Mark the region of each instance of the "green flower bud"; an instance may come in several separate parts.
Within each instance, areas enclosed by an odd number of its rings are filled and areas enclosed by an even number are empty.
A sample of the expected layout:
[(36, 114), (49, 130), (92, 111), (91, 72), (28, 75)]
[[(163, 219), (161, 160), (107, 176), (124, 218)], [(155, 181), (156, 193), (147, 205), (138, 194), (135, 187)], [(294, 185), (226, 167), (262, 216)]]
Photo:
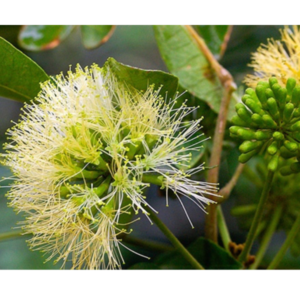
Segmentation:
[(263, 108), (266, 109), (267, 109), (267, 101), (268, 99), (265, 92), (266, 88), (266, 86), (261, 85), (257, 85), (256, 90), (255, 89), (258, 98), (261, 103)]
[(298, 121), (292, 125), (291, 126), (291, 130), (294, 131), (300, 131), (300, 121)]
[(260, 115), (256, 113), (254, 113), (251, 117), (251, 118), (254, 123), (260, 127), (263, 127), (264, 126), (264, 122), (261, 115)]
[(256, 149), (254, 150), (253, 150), (249, 152), (241, 154), (238, 159), (240, 163), (245, 163), (256, 154), (258, 153), (258, 150)]
[(284, 136), (281, 132), (277, 131), (276, 130), (273, 134), (273, 136), (274, 140), (279, 141), (283, 141), (284, 140)]
[(293, 91), (296, 85), (296, 80), (294, 78), (290, 78), (287, 80), (286, 89), (287, 87), (287, 92), (289, 95), (292, 94)]
[(267, 88), (265, 92), (268, 99), (269, 98), (274, 98), (275, 97), (273, 91), (269, 88)]
[(277, 153), (278, 149), (278, 145), (277, 141), (273, 141), (271, 145), (267, 148), (267, 152), (271, 155), (275, 155), (273, 154)]
[(285, 142), (284, 140), (284, 145), (289, 151), (294, 152), (298, 150), (298, 146), (297, 143), (291, 142), (287, 140)]
[(293, 151), (288, 150), (285, 146), (281, 146), (280, 149), (280, 154), (282, 158), (283, 156), (283, 158), (287, 159), (291, 158), (295, 156), (295, 151), (291, 152)]
[(235, 106), (235, 109), (237, 113), (239, 109), (242, 108), (242, 109), (246, 107), (241, 103), (237, 103)]
[(272, 90), (274, 94), (276, 99), (278, 98), (279, 94), (279, 92), (281, 88), (280, 84), (276, 83), (272, 84), (271, 85), (271, 90)]
[(250, 129), (244, 129), (242, 128), (238, 130), (237, 133), (238, 136), (243, 139), (246, 140), (254, 139), (255, 137), (255, 131), (254, 131)]
[(273, 171), (271, 172), (275, 172), (277, 170), (279, 161), (279, 153), (277, 153), (277, 154), (273, 156), (268, 164), (268, 170)]
[(270, 86), (268, 82), (260, 81), (257, 83), (257, 86), (263, 86), (265, 88), (269, 88), (269, 86)]
[(286, 123), (289, 122), (292, 117), (292, 116), (294, 109), (294, 105), (291, 103), (287, 103), (284, 108), (283, 115), (283, 119)]
[(269, 77), (269, 85), (272, 86), (273, 86), (273, 85), (278, 83), (278, 81), (275, 77), (271, 77), (270, 79)]
[(256, 131), (255, 134), (255, 139), (260, 141), (262, 140), (266, 140), (270, 138), (271, 138), (272, 134), (272, 132), (270, 131)]
[(264, 114), (262, 117), (262, 119), (264, 123), (264, 127), (266, 128), (275, 129), (277, 128), (277, 124), (268, 114)]
[(297, 107), (299, 106), (300, 96), (300, 86), (296, 86), (293, 91), (292, 94), (292, 102), (296, 108)]
[(237, 113), (240, 118), (248, 124), (250, 125), (252, 123), (251, 120), (251, 114), (249, 110), (248, 110), (244, 107), (239, 109), (238, 109)]
[(253, 113), (263, 114), (262, 105), (258, 102), (257, 102), (252, 99), (247, 99), (245, 102), (246, 106), (248, 106)]
[(239, 149), (241, 152), (246, 153), (255, 149), (262, 146), (263, 144), (262, 142), (258, 141), (253, 142), (251, 141), (245, 141), (240, 145)]
[(251, 96), (252, 101), (253, 100), (260, 105), (261, 104), (259, 99), (258, 98), (256, 94), (256, 91), (254, 89), (250, 88), (249, 88), (245, 90), (245, 93)]
[(231, 126), (229, 129), (230, 133), (233, 134), (237, 135), (237, 132), (238, 130), (244, 128), (240, 126)]
[(280, 109), (283, 110), (285, 106), (286, 102), (287, 92), (286, 88), (281, 88), (276, 91), (276, 95), (275, 95), (279, 104)]
[(274, 119), (278, 120), (279, 116), (279, 111), (278, 106), (276, 100), (272, 97), (267, 100), (268, 109), (270, 113), (273, 117)]
[(246, 94), (241, 97), (243, 98), (241, 98), (243, 103), (245, 103), (247, 99), (251, 99), (251, 96), (247, 94)]
[(249, 124), (238, 116), (236, 115), (232, 118), (231, 122), (236, 125), (239, 126), (246, 126)]
[(232, 137), (244, 140), (239, 149), (242, 153), (240, 157), (240, 162), (246, 162), (254, 155), (263, 149), (271, 158), (268, 164), (269, 170), (277, 170), (280, 155), (283, 159), (294, 158), (300, 158), (300, 107), (298, 107), (300, 102), (300, 86), (296, 86), (296, 80), (292, 78), (287, 79), (286, 86), (281, 86), (276, 78), (272, 77), (268, 82), (259, 82), (254, 90), (250, 88), (246, 89), (245, 94), (242, 98), (244, 105), (240, 103), (236, 106), (237, 116), (233, 118), (234, 126), (229, 129)]

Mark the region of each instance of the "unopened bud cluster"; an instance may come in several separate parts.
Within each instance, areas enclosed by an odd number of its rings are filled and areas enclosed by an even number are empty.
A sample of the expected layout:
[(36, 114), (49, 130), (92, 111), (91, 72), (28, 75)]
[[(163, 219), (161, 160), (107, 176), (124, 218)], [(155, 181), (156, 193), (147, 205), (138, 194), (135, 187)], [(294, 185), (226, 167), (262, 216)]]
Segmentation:
[(235, 108), (237, 113), (232, 120), (234, 126), (230, 127), (230, 135), (243, 141), (239, 148), (242, 153), (239, 157), (240, 163), (245, 163), (252, 157), (257, 154), (266, 152), (269, 157), (268, 169), (274, 171), (278, 169), (280, 157), (287, 159), (293, 158), (292, 163), (281, 168), (280, 171), (283, 175), (287, 175), (300, 172), (300, 106), (300, 85), (296, 85), (296, 80), (292, 78), (288, 79), (285, 87), (281, 86), (275, 77), (271, 77), (268, 82), (259, 82), (255, 89), (250, 88), (246, 89), (245, 94), (242, 98), (243, 103), (238, 103)]

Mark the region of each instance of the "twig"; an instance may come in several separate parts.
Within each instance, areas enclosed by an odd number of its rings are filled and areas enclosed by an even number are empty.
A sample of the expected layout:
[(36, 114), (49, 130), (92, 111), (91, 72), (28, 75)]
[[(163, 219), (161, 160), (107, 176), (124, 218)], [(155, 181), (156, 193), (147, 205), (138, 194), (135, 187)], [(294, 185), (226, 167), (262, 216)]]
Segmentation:
[[(208, 172), (208, 181), (212, 183), (217, 183), (219, 176), (219, 167), (221, 159), (221, 155), (225, 130), (228, 112), (229, 105), (232, 93), (236, 89), (236, 85), (233, 81), (231, 74), (224, 68), (219, 64), (206, 45), (204, 41), (197, 33), (192, 26), (185, 26), (188, 31), (201, 51), (205, 56), (208, 61), (215, 72), (221, 83), (224, 88), (224, 92), (221, 103), (216, 125), (215, 130), (213, 141), (213, 147), (211, 155), (210, 163), (210, 167), (214, 167)], [(217, 205), (210, 205), (207, 209), (208, 215), (206, 216), (205, 227), (205, 233), (206, 237), (217, 243)], [(212, 197), (212, 200), (218, 202), (220, 198), (216, 197)]]
[(230, 195), (232, 190), (235, 186), (242, 172), (245, 165), (240, 163), (236, 169), (234, 174), (228, 183), (221, 189), (219, 193), (223, 198), (220, 199), (219, 202), (220, 203), (226, 200)]
[(185, 26), (185, 27), (192, 37), (201, 51), (205, 56), (209, 63), (216, 73), (217, 76), (221, 82), (221, 83), (224, 87), (227, 82), (230, 82), (235, 91), (235, 85), (233, 82), (231, 74), (224, 68), (220, 65), (211, 52), (204, 41), (193, 28), (192, 26), (188, 25)]
[(229, 25), (222, 44), (221, 46), (220, 55), (220, 59), (223, 56), (230, 38), (232, 32), (233, 26), (234, 25)]
[[(219, 178), (219, 167), (221, 159), (221, 155), (224, 135), (229, 104), (232, 92), (231, 84), (225, 86), (224, 96), (221, 103), (221, 106), (217, 121), (213, 141), (213, 147), (210, 162), (210, 166), (215, 168), (211, 169), (208, 174), (208, 182), (217, 183)], [(205, 233), (206, 237), (212, 240), (217, 243), (217, 205), (210, 205), (207, 210), (208, 214), (206, 217), (205, 226)], [(214, 196), (212, 200), (217, 202), (221, 199)]]

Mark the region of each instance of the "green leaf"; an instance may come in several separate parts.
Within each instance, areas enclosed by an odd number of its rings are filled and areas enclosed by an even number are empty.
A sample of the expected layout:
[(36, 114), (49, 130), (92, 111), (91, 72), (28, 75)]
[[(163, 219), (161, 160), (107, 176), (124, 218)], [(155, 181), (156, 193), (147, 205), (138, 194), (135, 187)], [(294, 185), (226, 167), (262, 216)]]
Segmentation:
[(158, 265), (154, 263), (150, 262), (139, 262), (141, 263), (137, 263), (131, 266), (129, 269), (140, 270), (155, 270), (160, 269)]
[(145, 70), (129, 66), (118, 62), (112, 58), (108, 58), (104, 66), (104, 69), (109, 69), (113, 74), (119, 81), (124, 81), (127, 85), (132, 87), (138, 90), (147, 90), (148, 86), (154, 84), (157, 89), (161, 87), (160, 93), (164, 98), (167, 94), (168, 98), (173, 97), (177, 90), (178, 86), (178, 78), (170, 74), (161, 71), (151, 70)]
[(2, 38), (0, 38), (0, 58), (1, 56), (0, 65), (1, 74), (0, 79), (0, 96), (12, 99), (23, 102), (26, 102), (32, 99), (37, 95), (40, 90), (40, 86), (39, 83), (45, 81), (49, 79), (48, 75), (44, 71), (44, 70), (28, 57), (9, 43)]
[(92, 49), (97, 47), (101, 45), (102, 44), (106, 43), (113, 33), (115, 29), (116, 26), (110, 25), (83, 25), (79, 28), (81, 28), (82, 40), (84, 46), (88, 49)]
[[(183, 88), (188, 90), (192, 94), (204, 101), (217, 113), (220, 111), (220, 105), (223, 93), (223, 88), (220, 81), (211, 67), (209, 62), (193, 40), (193, 38), (184, 26), (179, 26), (175, 25), (169, 26), (162, 26), (154, 26), (155, 35), (161, 55), (167, 66), (170, 72), (179, 78), (180, 84)], [(234, 104), (232, 100), (231, 103), (228, 116), (229, 121), (231, 119), (234, 113)]]
[(34, 51), (48, 50), (58, 46), (60, 42), (66, 38), (70, 33), (74, 26), (66, 25), (27, 25), (22, 28), (19, 35), (19, 42), (20, 46), (27, 50)]
[(226, 35), (227, 35), (229, 31), (231, 26), (227, 25), (198, 25), (193, 27), (196, 29), (196, 30), (201, 36), (205, 41), (210, 50), (216, 58), (217, 59), (219, 59), (222, 55), (227, 45), (227, 39)]
[[(198, 238), (197, 240), (187, 247), (189, 251), (199, 262), (205, 269), (241, 269), (242, 265), (238, 262), (231, 256), (222, 248), (214, 243), (206, 239), (202, 238)], [(179, 253), (175, 252), (160, 255), (154, 262), (157, 266), (158, 264), (161, 269), (192, 269), (192, 267)]]

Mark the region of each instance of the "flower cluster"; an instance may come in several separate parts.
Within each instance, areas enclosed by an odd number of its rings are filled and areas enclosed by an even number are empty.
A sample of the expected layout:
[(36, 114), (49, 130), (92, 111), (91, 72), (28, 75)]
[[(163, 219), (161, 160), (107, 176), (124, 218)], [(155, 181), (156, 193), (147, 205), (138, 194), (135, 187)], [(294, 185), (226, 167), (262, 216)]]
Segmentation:
[(239, 161), (243, 163), (247, 162), (250, 158), (261, 151), (265, 150), (270, 157), (268, 165), (269, 170), (274, 171), (278, 168), (279, 158), (292, 159), (290, 164), (281, 169), (281, 173), (285, 175), (300, 172), (300, 162), (298, 161), (300, 157), (300, 85), (296, 85), (296, 80), (292, 78), (288, 79), (285, 87), (281, 87), (276, 78), (272, 77), (268, 82), (258, 82), (256, 89), (248, 88), (242, 98), (243, 103), (236, 104), (236, 109), (237, 115), (233, 117), (232, 121), (234, 125), (230, 129), (231, 136), (245, 141), (238, 147), (242, 153), (239, 157)]
[(279, 84), (284, 85), (287, 83), (288, 78), (295, 78), (298, 85), (300, 82), (300, 32), (297, 26), (293, 26), (293, 31), (287, 25), (281, 32), (281, 40), (268, 39), (268, 45), (261, 45), (258, 49), (252, 56), (252, 61), (249, 66), (253, 67), (255, 74), (253, 75), (250, 74), (245, 77), (245, 83), (254, 89), (256, 85), (260, 80), (267, 81), (270, 77), (275, 76), (278, 80)]
[(64, 262), (71, 260), (73, 268), (120, 268), (123, 261), (119, 246), (122, 245), (121, 237), (130, 232), (127, 226), (131, 221), (132, 212), (145, 211), (144, 205), (150, 206), (143, 192), (151, 182), (174, 192), (181, 202), (181, 196), (186, 196), (203, 209), (203, 205), (212, 202), (204, 196), (216, 193), (216, 185), (191, 180), (191, 175), (204, 167), (200, 166), (185, 172), (189, 167), (192, 151), (200, 151), (201, 142), (189, 143), (200, 127), (200, 120), (192, 121), (182, 121), (196, 108), (190, 108), (185, 105), (176, 108), (176, 99), (166, 101), (159, 96), (159, 91), (150, 86), (145, 92), (137, 91), (116, 80), (111, 70), (94, 65), (89, 69), (82, 70), (78, 65), (74, 74), (69, 70), (67, 78), (59, 75), (42, 84), (42, 89), (35, 101), (25, 106), (21, 121), (8, 131), (10, 142), (5, 145), (4, 163), (12, 169), (14, 182), (8, 195), (14, 208), (27, 214), (23, 227), (26, 232), (34, 234), (30, 242), (32, 249), (38, 249), (50, 253), (49, 259), (55, 258)]

